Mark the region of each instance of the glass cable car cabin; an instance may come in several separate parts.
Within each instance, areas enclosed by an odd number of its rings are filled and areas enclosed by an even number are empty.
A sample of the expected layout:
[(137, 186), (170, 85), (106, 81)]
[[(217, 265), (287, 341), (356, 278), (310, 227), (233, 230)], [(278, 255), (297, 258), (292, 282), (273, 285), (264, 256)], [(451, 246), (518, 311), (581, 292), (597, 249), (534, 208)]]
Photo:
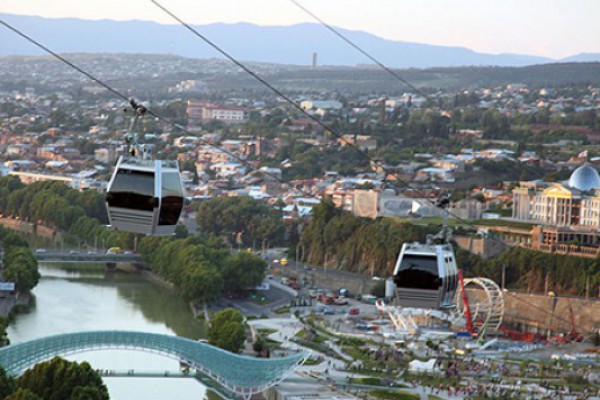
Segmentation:
[(456, 259), (451, 244), (436, 245), (432, 244), (410, 243), (404, 243), (398, 258), (393, 275), (399, 305), (403, 307), (434, 309), (447, 309), (453, 307), (458, 280)]
[(173, 235), (184, 205), (184, 192), (177, 161), (153, 160), (148, 160), (132, 157), (120, 157), (107, 189), (106, 202), (111, 227), (116, 230), (149, 235)]

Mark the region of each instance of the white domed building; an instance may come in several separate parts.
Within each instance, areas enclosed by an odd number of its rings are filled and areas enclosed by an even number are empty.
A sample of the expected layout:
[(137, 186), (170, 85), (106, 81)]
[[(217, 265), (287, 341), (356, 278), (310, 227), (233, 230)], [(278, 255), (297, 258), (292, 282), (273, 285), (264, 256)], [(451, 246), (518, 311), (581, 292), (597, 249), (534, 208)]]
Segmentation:
[(513, 218), (529, 222), (537, 222), (541, 224), (555, 226), (577, 226), (586, 227), (596, 230), (600, 230), (600, 175), (595, 167), (590, 164), (586, 164), (577, 168), (572, 174), (568, 181), (553, 184), (524, 182), (521, 186), (513, 190)]
[(585, 164), (585, 165), (578, 167), (572, 174), (570, 178), (567, 183), (569, 187), (583, 191), (588, 191), (598, 189), (600, 189), (600, 176), (597, 170), (593, 166), (589, 164)]

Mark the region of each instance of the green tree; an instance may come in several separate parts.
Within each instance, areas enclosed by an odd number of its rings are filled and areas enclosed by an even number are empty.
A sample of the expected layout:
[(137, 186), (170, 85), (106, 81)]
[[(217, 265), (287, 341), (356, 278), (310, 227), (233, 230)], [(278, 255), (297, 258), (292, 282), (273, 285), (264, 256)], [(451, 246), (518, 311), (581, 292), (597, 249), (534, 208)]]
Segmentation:
[(70, 400), (102, 400), (107, 399), (105, 391), (97, 387), (89, 386), (79, 386), (74, 388), (72, 395), (70, 396)]
[(45, 400), (31, 391), (27, 389), (19, 388), (19, 389), (4, 399), (7, 400)]
[(28, 244), (26, 240), (22, 237), (17, 234), (13, 233), (12, 234), (10, 231), (5, 233), (1, 240), (2, 244), (3, 247), (7, 249), (11, 247), (18, 247), (27, 248)]
[(186, 226), (184, 225), (178, 224), (175, 229), (175, 235), (174, 235), (176, 239), (184, 239), (188, 237), (189, 236), (189, 232)]
[(14, 392), (15, 386), (15, 382), (13, 378), (7, 374), (5, 370), (0, 366), (0, 399), (4, 399), (8, 396)]
[(222, 264), (228, 253), (222, 241), (212, 238), (190, 237), (183, 239), (152, 237), (145, 237), (140, 240), (139, 250), (144, 260), (152, 270), (177, 286), (180, 290), (182, 297), (188, 301), (204, 303), (209, 303), (217, 299), (223, 285), (220, 270)]
[(262, 336), (259, 336), (255, 342), (253, 344), (253, 350), (259, 355), (264, 351), (262, 350), (268, 349), (268, 346), (266, 342)]
[(3, 258), (4, 267), (3, 274), (5, 280), (14, 282), (18, 293), (27, 293), (36, 286), (40, 279), (40, 275), (37, 266), (37, 262), (30, 250), (28, 248), (20, 247), (9, 247), (6, 251)]
[(208, 332), (209, 343), (223, 349), (237, 354), (243, 347), (246, 338), (242, 314), (238, 311), (232, 308), (227, 308), (215, 314), (211, 320)]
[[(7, 331), (6, 330), (8, 326), (9, 322), (8, 318), (0, 316), (0, 347), (2, 347), (6, 346), (10, 344), (10, 340), (9, 340)], [(1, 388), (2, 385), (0, 383), (0, 388)], [(1, 389), (0, 389), (0, 393), (2, 393)], [(0, 395), (0, 399), (2, 398)], [(1, 377), (0, 380), (1, 382)]]
[(193, 268), (187, 268), (184, 273), (181, 284), (181, 294), (185, 300), (199, 302), (204, 304), (213, 302), (218, 298), (222, 285), (222, 277), (214, 267), (205, 263)]
[(75, 362), (71, 362), (55, 356), (52, 360), (36, 364), (33, 368), (26, 370), (24, 374), (16, 381), (19, 388), (29, 390), (36, 395), (46, 400), (108, 400), (109, 397), (107, 389), (98, 373), (92, 369), (90, 365), (86, 362), (79, 363)]
[(266, 261), (255, 255), (247, 252), (240, 252), (230, 256), (224, 260), (221, 272), (223, 279), (224, 290), (239, 291), (252, 288), (261, 284), (264, 279), (267, 265)]
[(300, 241), (300, 245), (305, 251), (307, 261), (314, 264), (322, 264), (327, 263), (328, 267), (343, 269), (373, 275), (387, 275), (391, 274), (402, 243), (408, 241), (423, 241), (427, 233), (431, 233), (432, 229), (399, 222), (393, 219), (385, 218), (372, 219), (356, 217), (349, 213), (336, 208), (331, 202), (324, 201), (313, 209), (313, 218), (303, 231)]
[(256, 240), (260, 243), (276, 241), (283, 236), (283, 223), (279, 212), (268, 207), (264, 203), (245, 196), (238, 197), (220, 198), (201, 203), (198, 207), (197, 218), (198, 229), (205, 234), (211, 234), (224, 237), (232, 242), (239, 237), (244, 245), (251, 246)]

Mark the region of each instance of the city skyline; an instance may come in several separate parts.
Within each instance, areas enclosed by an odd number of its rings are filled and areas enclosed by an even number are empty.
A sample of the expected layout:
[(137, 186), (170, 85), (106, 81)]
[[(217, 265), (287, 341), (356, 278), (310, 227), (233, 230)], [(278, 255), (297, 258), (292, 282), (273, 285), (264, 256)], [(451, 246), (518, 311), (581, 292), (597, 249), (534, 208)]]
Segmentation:
[[(600, 3), (589, 0), (566, 1), (558, 0), (548, 4), (539, 0), (529, 1), (525, 3), (514, 0), (479, 3), (467, 0), (454, 1), (450, 7), (438, 0), (425, 0), (416, 4), (387, 0), (379, 0), (374, 4), (351, 0), (330, 0), (326, 1), (304, 0), (300, 3), (331, 25), (346, 29), (365, 31), (384, 38), (399, 41), (465, 47), (481, 52), (494, 54), (511, 53), (534, 55), (555, 58), (562, 58), (581, 53), (600, 52), (600, 28), (595, 21), (600, 12)], [(288, 0), (258, 0), (251, 2), (230, 0), (190, 7), (189, 3), (182, 0), (167, 0), (162, 4), (192, 24), (230, 23), (245, 22), (267, 26), (284, 26), (316, 21)], [(4, 0), (0, 7), (0, 13), (40, 16), (50, 18), (108, 19), (121, 21), (132, 20), (143, 20), (173, 25), (173, 20), (147, 0), (135, 0), (125, 3), (109, 0), (102, 2), (83, 2), (72, 0)], [(324, 30), (323, 35), (332, 34)]]

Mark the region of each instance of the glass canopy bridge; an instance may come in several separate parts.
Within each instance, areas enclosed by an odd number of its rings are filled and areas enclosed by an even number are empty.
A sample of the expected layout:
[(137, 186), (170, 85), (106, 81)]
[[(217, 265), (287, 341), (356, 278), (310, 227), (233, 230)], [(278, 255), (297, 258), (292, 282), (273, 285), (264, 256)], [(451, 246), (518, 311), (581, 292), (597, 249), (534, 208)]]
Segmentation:
[(65, 355), (95, 350), (116, 349), (139, 350), (160, 354), (184, 363), (213, 379), (229, 391), (248, 399), (254, 394), (259, 393), (279, 383), (293, 373), (296, 368), (304, 362), (309, 355), (309, 352), (302, 352), (281, 358), (263, 359), (237, 355), (205, 343), (175, 336), (150, 333), (126, 331), (94, 331), (56, 335), (0, 348), (0, 363), (10, 375), (18, 375), (28, 368), (39, 362), (61, 355)]

